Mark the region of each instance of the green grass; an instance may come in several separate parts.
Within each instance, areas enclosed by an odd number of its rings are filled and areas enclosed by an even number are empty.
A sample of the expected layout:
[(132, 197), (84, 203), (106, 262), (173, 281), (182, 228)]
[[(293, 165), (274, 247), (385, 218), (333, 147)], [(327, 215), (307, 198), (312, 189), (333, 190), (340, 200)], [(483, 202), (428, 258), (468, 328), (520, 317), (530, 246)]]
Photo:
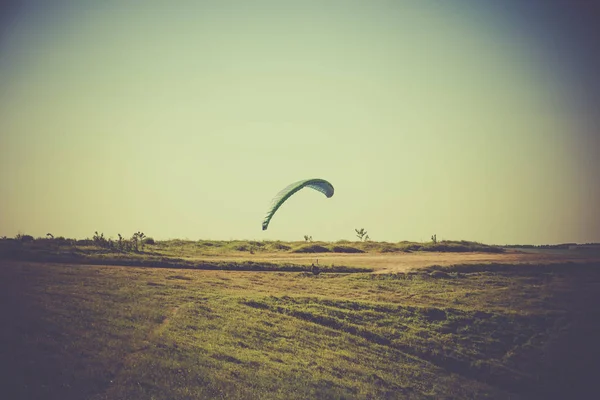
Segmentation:
[(593, 387), (599, 347), (596, 338), (599, 325), (600, 271), (597, 265), (570, 264), (546, 266), (476, 265), (437, 267), (397, 274), (330, 274), (315, 276), (305, 272), (241, 272), (206, 270), (67, 265), (0, 261), (0, 313), (3, 317), (0, 359), (2, 394), (9, 399), (183, 399), (226, 398), (230, 399), (387, 398), (443, 399), (448, 398), (585, 398)]
[[(192, 241), (176, 240), (147, 242), (136, 251), (123, 251), (113, 247), (106, 247), (107, 241), (100, 243), (88, 239), (80, 240), (59, 238), (53, 239), (35, 239), (28, 235), (24, 235), (18, 239), (0, 239), (0, 259), (47, 262), (104, 265), (138, 266), (172, 268), (234, 270), (241, 271), (309, 271), (311, 266), (280, 262), (255, 262), (248, 260), (215, 260), (210, 257), (242, 257), (253, 254), (266, 255), (309, 253), (379, 253), (423, 251), (469, 252), (473, 251), (494, 252), (502, 252), (503, 248), (465, 241), (429, 243), (400, 242), (395, 244), (384, 242), (355, 242), (341, 241), (333, 243), (325, 242), (244, 241), (240, 240), (226, 241)], [(343, 272), (371, 272), (372, 268), (340, 265), (321, 266), (322, 273)]]

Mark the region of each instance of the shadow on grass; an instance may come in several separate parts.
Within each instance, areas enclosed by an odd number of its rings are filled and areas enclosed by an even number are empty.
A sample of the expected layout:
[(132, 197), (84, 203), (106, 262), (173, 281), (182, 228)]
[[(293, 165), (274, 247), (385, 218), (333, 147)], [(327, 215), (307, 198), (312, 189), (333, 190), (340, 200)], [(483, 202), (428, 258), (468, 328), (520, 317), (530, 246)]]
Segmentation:
[[(597, 397), (596, 388), (597, 373), (600, 369), (600, 343), (598, 339), (600, 326), (600, 262), (577, 262), (547, 264), (471, 264), (447, 266), (432, 266), (418, 270), (411, 271), (406, 275), (415, 275), (427, 278), (442, 279), (468, 278), (472, 276), (498, 276), (526, 278), (529, 283), (539, 285), (550, 279), (559, 278), (566, 282), (559, 293), (554, 293), (554, 297), (562, 303), (565, 312), (561, 318), (550, 320), (544, 328), (546, 337), (544, 343), (537, 348), (531, 343), (524, 344), (521, 348), (522, 352), (513, 356), (513, 366), (531, 372), (532, 378), (520, 380), (516, 388), (528, 394), (528, 398), (560, 399), (573, 398), (584, 399)], [(498, 369), (491, 365), (477, 365), (477, 372), (484, 380), (504, 384), (505, 378)], [(507, 337), (503, 340), (510, 341), (512, 337)]]
[(0, 397), (4, 399), (51, 399), (72, 400), (89, 398), (94, 394), (104, 392), (108, 386), (115, 370), (114, 366), (103, 365), (91, 356), (73, 351), (72, 335), (66, 334), (60, 324), (49, 318), (47, 311), (33, 293), (37, 291), (35, 279), (25, 273), (16, 274), (0, 272), (0, 313), (2, 320), (0, 324), (0, 386)]

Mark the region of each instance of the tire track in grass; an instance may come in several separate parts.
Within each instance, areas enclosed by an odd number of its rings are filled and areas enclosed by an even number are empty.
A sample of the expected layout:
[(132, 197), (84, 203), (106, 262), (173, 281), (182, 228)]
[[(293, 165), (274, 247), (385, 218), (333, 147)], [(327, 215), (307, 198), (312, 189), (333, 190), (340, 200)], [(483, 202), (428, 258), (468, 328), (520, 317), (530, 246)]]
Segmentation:
[(172, 318), (176, 316), (181, 306), (176, 306), (171, 309), (169, 315), (165, 316), (163, 320), (153, 329), (149, 332), (145, 339), (145, 341), (151, 342), (152, 341), (160, 336), (162, 332), (166, 329)]
[(152, 327), (141, 341), (139, 346), (134, 345), (134, 349), (125, 355), (119, 366), (116, 370), (113, 377), (107, 384), (104, 392), (92, 397), (93, 400), (97, 400), (113, 398), (112, 391), (120, 386), (120, 378), (127, 369), (134, 364), (136, 357), (145, 351), (148, 350), (153, 342), (160, 337), (163, 332), (167, 329), (170, 322), (177, 314), (181, 306), (177, 306), (172, 308), (171, 308), (167, 314), (160, 323), (156, 324)]

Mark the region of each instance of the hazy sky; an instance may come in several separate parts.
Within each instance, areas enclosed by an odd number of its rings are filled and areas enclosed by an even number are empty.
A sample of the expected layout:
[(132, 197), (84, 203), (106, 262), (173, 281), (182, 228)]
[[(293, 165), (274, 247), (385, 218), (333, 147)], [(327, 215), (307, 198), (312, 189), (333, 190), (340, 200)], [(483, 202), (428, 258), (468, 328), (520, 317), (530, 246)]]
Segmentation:
[[(427, 240), (435, 233), (439, 239), (463, 239), (494, 243), (544, 243), (600, 241), (599, 83), (600, 53), (596, 23), (600, 14), (585, 2), (548, 1), (345, 1), (38, 1), (20, 1), (2, 10), (0, 37), (0, 235), (31, 234), (90, 238), (96, 230), (111, 236), (142, 231), (155, 238), (301, 240), (306, 233), (316, 240), (354, 239), (354, 228), (365, 228), (374, 241)], [(337, 190), (330, 200), (308, 188), (296, 194), (275, 215), (267, 231), (261, 231), (261, 222), (272, 197), (287, 184), (305, 178), (327, 178)]]

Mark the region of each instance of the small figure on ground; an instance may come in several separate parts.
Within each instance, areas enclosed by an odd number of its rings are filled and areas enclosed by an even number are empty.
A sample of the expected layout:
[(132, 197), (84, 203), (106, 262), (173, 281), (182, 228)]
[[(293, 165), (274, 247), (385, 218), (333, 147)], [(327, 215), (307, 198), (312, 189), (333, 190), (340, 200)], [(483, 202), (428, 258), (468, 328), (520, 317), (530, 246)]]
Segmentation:
[(311, 271), (314, 275), (318, 275), (320, 272), (319, 267), (317, 266), (313, 263), (311, 267)]

